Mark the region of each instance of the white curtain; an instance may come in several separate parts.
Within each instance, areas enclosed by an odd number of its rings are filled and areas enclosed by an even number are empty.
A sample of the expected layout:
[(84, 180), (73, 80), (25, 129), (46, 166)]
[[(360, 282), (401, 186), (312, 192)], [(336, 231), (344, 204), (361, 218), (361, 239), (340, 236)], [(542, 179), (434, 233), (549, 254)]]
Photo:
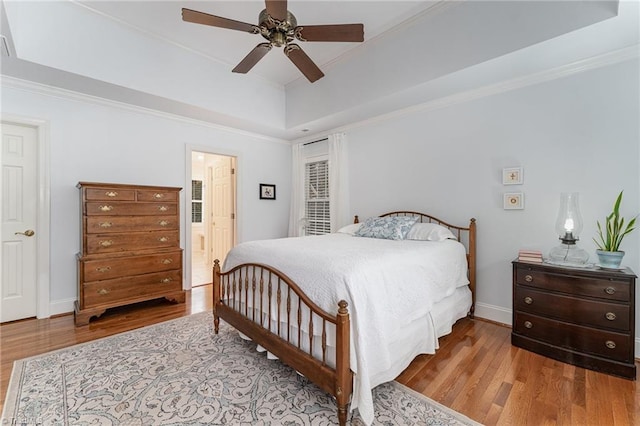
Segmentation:
[(288, 234), (290, 238), (304, 235), (304, 217), (305, 213), (304, 198), (304, 165), (302, 153), (303, 144), (292, 145), (292, 187), (290, 213)]
[(351, 223), (350, 212), (348, 186), (347, 139), (344, 133), (328, 135), (329, 192), (330, 198), (330, 226), (331, 232), (335, 232), (342, 227)]

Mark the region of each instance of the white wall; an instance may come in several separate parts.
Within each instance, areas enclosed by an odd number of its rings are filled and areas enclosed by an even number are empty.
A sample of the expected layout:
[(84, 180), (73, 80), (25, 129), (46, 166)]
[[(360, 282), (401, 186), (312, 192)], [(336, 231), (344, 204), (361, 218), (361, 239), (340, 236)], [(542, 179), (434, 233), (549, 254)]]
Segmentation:
[[(364, 217), (398, 209), (408, 209), (428, 212), (456, 224), (466, 224), (471, 216), (478, 219), (478, 315), (510, 323), (511, 301), (511, 263), (520, 248), (537, 248), (546, 253), (559, 242), (554, 229), (561, 191), (580, 192), (580, 208), (585, 223), (579, 244), (595, 259), (595, 246), (591, 239), (595, 235), (596, 223), (608, 214), (619, 191), (625, 190), (622, 212), (628, 217), (640, 212), (639, 132), (638, 119), (640, 112), (639, 67), (637, 58), (617, 64), (439, 109), (417, 111), (383, 121), (366, 123), (347, 129), (351, 174), (350, 192), (352, 213)], [(622, 243), (627, 254), (623, 263), (640, 273), (640, 229)], [(524, 167), (524, 185), (503, 187), (501, 177), (502, 167)], [(525, 195), (525, 210), (502, 210), (502, 193), (521, 190)]]
[[(76, 184), (80, 181), (157, 185), (185, 187), (191, 180), (186, 175), (185, 145), (192, 145), (238, 156), (238, 241), (286, 236), (288, 224), (291, 150), (289, 144), (248, 134), (125, 108), (107, 103), (53, 96), (41, 93), (47, 89), (25, 90), (2, 84), (2, 113), (49, 121), (51, 208), (51, 265), (50, 278), (52, 314), (73, 310), (72, 303), (77, 296), (76, 259), (80, 236), (79, 193)], [(261, 182), (269, 182), (278, 185), (278, 199), (274, 202), (259, 201), (257, 185)], [(185, 229), (190, 229), (190, 218), (185, 218), (185, 190), (181, 194), (181, 217), (182, 221), (181, 246), (185, 247)]]

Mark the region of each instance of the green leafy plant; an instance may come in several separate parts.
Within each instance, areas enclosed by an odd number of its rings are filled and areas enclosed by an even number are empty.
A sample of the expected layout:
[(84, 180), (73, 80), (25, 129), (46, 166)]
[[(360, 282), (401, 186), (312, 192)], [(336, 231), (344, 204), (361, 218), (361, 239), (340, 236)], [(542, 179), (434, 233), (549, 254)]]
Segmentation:
[(633, 218), (625, 225), (625, 219), (620, 217), (619, 210), (623, 195), (623, 191), (621, 191), (614, 204), (613, 211), (606, 218), (604, 229), (600, 222), (597, 220), (598, 236), (597, 234), (598, 239), (594, 238), (593, 239), (599, 249), (603, 251), (611, 251), (609, 252), (619, 251), (619, 247), (624, 237), (635, 229), (635, 225), (637, 216)]

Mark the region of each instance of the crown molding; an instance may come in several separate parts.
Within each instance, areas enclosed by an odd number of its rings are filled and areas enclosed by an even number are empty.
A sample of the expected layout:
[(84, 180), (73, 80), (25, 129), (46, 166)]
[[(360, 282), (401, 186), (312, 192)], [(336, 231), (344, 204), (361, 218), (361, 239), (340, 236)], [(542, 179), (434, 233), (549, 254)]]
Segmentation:
[[(631, 46), (594, 57), (574, 62), (569, 64), (492, 84), (487, 85), (420, 103), (334, 128), (295, 139), (292, 143), (298, 143), (316, 139), (327, 134), (344, 131), (393, 119), (414, 113), (439, 109), (510, 91), (545, 82), (639, 58), (640, 56), (640, 45), (636, 44)], [(276, 143), (291, 144), (287, 140), (216, 123), (160, 110), (118, 101), (43, 84), (6, 75), (0, 75), (1, 86), (31, 92), (53, 97), (90, 103), (122, 109), (209, 128)]]

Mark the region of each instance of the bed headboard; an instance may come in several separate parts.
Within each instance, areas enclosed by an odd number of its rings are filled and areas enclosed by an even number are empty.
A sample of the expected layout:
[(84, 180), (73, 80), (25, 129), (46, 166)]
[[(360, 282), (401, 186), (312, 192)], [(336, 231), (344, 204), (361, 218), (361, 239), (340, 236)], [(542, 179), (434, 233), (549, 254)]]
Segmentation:
[[(389, 216), (399, 216), (418, 217), (418, 222), (423, 223), (435, 223), (448, 228), (465, 247), (467, 252), (469, 287), (472, 293), (472, 305), (470, 309), (470, 316), (473, 317), (474, 315), (476, 296), (476, 218), (471, 218), (467, 226), (459, 226), (451, 224), (433, 216), (423, 213), (411, 211), (395, 211), (380, 215), (380, 217)], [(357, 214), (354, 219), (354, 223), (360, 223)]]

